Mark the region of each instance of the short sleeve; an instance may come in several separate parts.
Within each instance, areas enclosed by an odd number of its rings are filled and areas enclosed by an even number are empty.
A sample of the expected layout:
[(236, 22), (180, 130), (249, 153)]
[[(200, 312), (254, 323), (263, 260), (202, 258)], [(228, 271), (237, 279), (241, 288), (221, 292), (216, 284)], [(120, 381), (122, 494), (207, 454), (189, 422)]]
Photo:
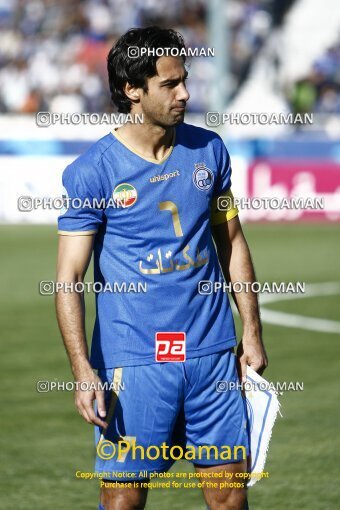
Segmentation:
[(73, 163), (65, 169), (62, 179), (67, 207), (66, 212), (58, 217), (58, 233), (61, 235), (88, 235), (95, 234), (98, 230), (103, 220), (104, 208), (100, 207), (103, 196), (102, 188), (99, 174), (97, 170), (94, 166)]
[(214, 140), (214, 149), (217, 166), (217, 176), (214, 189), (214, 196), (216, 197), (220, 196), (225, 193), (230, 189), (231, 185), (231, 172), (232, 174), (230, 157), (228, 151), (223, 142), (221, 138), (218, 135)]

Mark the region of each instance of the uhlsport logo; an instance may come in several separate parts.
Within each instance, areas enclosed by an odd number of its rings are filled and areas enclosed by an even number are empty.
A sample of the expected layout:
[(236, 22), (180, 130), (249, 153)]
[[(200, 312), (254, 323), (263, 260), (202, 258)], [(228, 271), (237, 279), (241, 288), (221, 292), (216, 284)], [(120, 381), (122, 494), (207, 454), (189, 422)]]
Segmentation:
[(214, 178), (212, 171), (210, 169), (206, 167), (205, 163), (196, 163), (195, 166), (195, 170), (193, 173), (193, 181), (195, 185), (199, 190), (203, 191), (207, 191), (211, 188), (213, 184)]
[(123, 208), (130, 207), (136, 203), (137, 199), (137, 192), (136, 188), (132, 185), (128, 183), (121, 183), (114, 189), (113, 194), (113, 199), (117, 206)]
[(175, 170), (175, 171), (169, 173), (163, 174), (159, 174), (149, 179), (150, 182), (153, 183), (163, 181), (167, 181), (167, 180), (175, 177), (180, 176), (180, 174), (179, 170)]

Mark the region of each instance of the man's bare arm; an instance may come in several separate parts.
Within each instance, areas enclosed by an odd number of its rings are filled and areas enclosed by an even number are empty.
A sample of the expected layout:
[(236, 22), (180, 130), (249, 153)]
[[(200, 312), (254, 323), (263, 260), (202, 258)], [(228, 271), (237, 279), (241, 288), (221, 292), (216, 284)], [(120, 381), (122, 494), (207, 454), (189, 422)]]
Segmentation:
[[(100, 379), (93, 371), (89, 361), (85, 329), (85, 305), (83, 293), (73, 292), (65, 292), (61, 289), (56, 295), (56, 309), (58, 322), (73, 374), (76, 381), (98, 386)], [(91, 258), (93, 246), (94, 235), (66, 236), (59, 236), (57, 271), (57, 281), (70, 283), (74, 284), (83, 280)], [(93, 400), (97, 398), (98, 412), (103, 419), (106, 415), (103, 391), (99, 389), (93, 390), (75, 390), (75, 403), (79, 412), (88, 423), (96, 424), (105, 428), (107, 427), (107, 423), (96, 416), (93, 409)]]
[[(238, 216), (229, 221), (213, 227), (213, 234), (221, 267), (226, 281), (231, 283), (240, 282), (255, 282), (255, 273), (249, 249), (243, 233)], [(239, 362), (240, 374), (245, 381), (247, 365), (251, 366), (257, 372), (262, 373), (267, 366), (268, 362), (262, 339), (262, 329), (258, 303), (257, 294), (251, 291), (242, 290), (240, 293), (233, 293), (233, 298), (238, 309), (242, 322), (243, 328), (242, 339), (238, 347), (237, 353)]]

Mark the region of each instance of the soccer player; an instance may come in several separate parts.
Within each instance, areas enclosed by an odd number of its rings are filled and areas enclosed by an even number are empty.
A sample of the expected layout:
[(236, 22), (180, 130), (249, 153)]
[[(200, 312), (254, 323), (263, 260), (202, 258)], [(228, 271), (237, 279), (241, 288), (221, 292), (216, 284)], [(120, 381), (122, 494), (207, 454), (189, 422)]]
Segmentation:
[[(211, 510), (243, 509), (246, 499), (246, 488), (235, 488), (232, 482), (241, 481), (234, 474), (247, 472), (246, 457), (249, 451), (244, 401), (240, 390), (221, 391), (221, 381), (234, 382), (245, 377), (247, 364), (260, 373), (267, 366), (267, 360), (262, 341), (257, 297), (254, 293), (240, 292), (234, 296), (242, 321), (243, 333), (235, 356), (235, 329), (228, 297), (215, 283), (255, 281), (251, 258), (235, 208), (222, 212), (217, 210), (216, 198), (227, 195), (232, 201), (230, 157), (221, 139), (214, 132), (183, 123), (189, 94), (186, 88), (185, 56), (157, 55), (154, 49), (171, 48), (182, 54), (185, 48), (182, 36), (171, 30), (150, 27), (130, 30), (118, 40), (108, 55), (108, 73), (112, 99), (120, 113), (143, 114), (143, 123), (130, 123), (113, 130), (67, 167), (63, 175), (63, 184), (70, 199), (75, 198), (88, 203), (79, 209), (72, 205), (59, 219), (59, 242), (57, 278), (62, 283), (83, 281), (93, 250), (95, 281), (104, 284), (117, 282), (125, 292), (101, 292), (96, 295), (96, 314), (90, 358), (86, 343), (84, 299), (82, 295), (65, 291), (57, 293), (57, 317), (75, 380), (95, 385), (87, 391), (79, 389), (75, 395), (76, 408), (86, 421), (95, 425), (97, 454), (96, 469), (104, 478), (99, 508), (107, 510), (145, 508), (149, 476), (167, 472), (175, 460), (167, 454), (155, 458), (155, 448), (176, 446), (201, 452), (193, 461), (207, 504)], [(152, 455), (113, 454), (121, 441), (145, 448), (153, 447)], [(237, 453), (226, 459), (219, 455), (226, 446)], [(113, 389), (102, 389), (99, 382), (114, 383)], [(137, 289), (143, 283), (145, 292), (127, 292), (128, 288)], [(207, 482), (216, 481), (223, 483), (217, 489)], [(203, 447), (210, 447), (219, 454), (213, 456)]]

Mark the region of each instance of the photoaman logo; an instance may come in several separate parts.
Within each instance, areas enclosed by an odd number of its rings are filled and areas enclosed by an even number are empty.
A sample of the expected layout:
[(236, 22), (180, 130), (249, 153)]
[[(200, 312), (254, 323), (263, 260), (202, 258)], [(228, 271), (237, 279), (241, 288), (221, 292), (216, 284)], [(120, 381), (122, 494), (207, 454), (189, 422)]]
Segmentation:
[(136, 188), (132, 185), (128, 183), (121, 183), (114, 189), (113, 194), (113, 199), (117, 206), (125, 208), (134, 205), (137, 200), (137, 192)]

